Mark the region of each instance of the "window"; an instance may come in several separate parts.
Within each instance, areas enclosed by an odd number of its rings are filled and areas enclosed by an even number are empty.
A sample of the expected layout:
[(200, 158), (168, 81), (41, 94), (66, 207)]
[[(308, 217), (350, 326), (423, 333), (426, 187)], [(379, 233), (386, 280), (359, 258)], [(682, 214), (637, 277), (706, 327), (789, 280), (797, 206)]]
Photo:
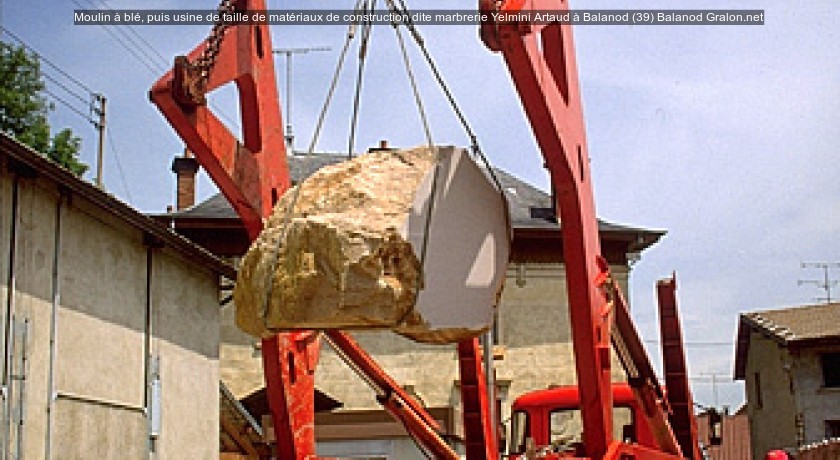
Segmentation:
[(840, 420), (825, 420), (825, 438), (840, 438)]
[(753, 381), (754, 386), (755, 402), (755, 409), (763, 409), (763, 399), (762, 395), (760, 373), (755, 371)]
[(824, 387), (829, 388), (835, 388), (840, 387), (840, 353), (827, 353), (820, 356), (824, 383)]
[[(549, 423), (550, 427), (549, 438), (551, 445), (562, 450), (569, 450), (582, 441), (583, 422), (580, 409), (561, 409), (550, 413)], [(613, 407), (613, 438), (628, 442), (635, 442), (635, 431), (633, 425), (633, 415), (630, 407)]]
[(527, 413), (523, 411), (515, 411), (511, 418), (511, 426), (509, 444), (509, 454), (521, 454), (525, 452), (526, 448), (526, 441), (529, 429), (528, 422), (529, 422)]
[(576, 443), (582, 442), (582, 420), (581, 411), (577, 409), (565, 409), (551, 412), (549, 419), (550, 428), (549, 435), (549, 440), (552, 446), (557, 447), (562, 450), (566, 450), (572, 447)]
[(840, 437), (840, 420), (825, 420), (825, 434), (826, 438), (831, 438)]

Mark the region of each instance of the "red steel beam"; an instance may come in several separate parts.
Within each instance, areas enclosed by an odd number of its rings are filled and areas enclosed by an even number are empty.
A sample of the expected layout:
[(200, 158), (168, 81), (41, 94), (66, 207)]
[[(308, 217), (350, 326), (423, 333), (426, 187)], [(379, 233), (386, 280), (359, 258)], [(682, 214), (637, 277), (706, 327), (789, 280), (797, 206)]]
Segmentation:
[[(270, 215), (275, 202), (290, 184), (274, 68), (270, 34), (267, 23), (257, 23), (225, 28), (222, 32), (217, 55), (205, 81), (201, 81), (199, 73), (190, 63), (195, 63), (209, 45), (203, 42), (186, 57), (176, 58), (174, 68), (155, 83), (149, 96), (199, 161), (239, 215), (251, 239), (256, 238), (262, 229), (262, 219)], [(317, 336), (305, 332), (280, 334), (262, 341), (262, 353), (267, 392), (278, 448), (278, 458), (285, 460), (311, 458), (315, 456), (314, 415), (314, 371), (318, 356), (319, 344)], [(206, 105), (205, 94), (229, 83), (234, 83), (238, 89), (241, 112), (242, 138), (241, 142), (225, 127)], [(237, 0), (234, 5), (235, 10), (265, 11), (265, 0)]]
[[(199, 84), (200, 78), (189, 63), (195, 62), (208, 46), (206, 42), (195, 48), (186, 58), (177, 58), (174, 68), (157, 81), (150, 92), (150, 97), (199, 161), (242, 219), (249, 236), (254, 240), (262, 228), (262, 218), (270, 215), (275, 201), (290, 185), (278, 95), (276, 87), (271, 41), (267, 23), (232, 26), (224, 30), (215, 62), (204, 85)], [(238, 140), (209, 109), (204, 102), (204, 94), (229, 83), (235, 83), (238, 90), (241, 110), (242, 142)], [(241, 10), (265, 10), (264, 0), (237, 0), (235, 8)]]
[[(634, 393), (657, 446), (664, 453), (678, 457), (682, 455), (681, 450), (668, 420), (668, 416), (671, 411), (644, 347), (630, 315), (625, 299), (614, 279), (610, 278), (605, 280), (605, 284), (610, 286), (607, 290), (611, 292), (614, 321), (612, 340), (615, 349), (628, 377), (628, 381)], [(603, 260), (603, 266), (607, 266), (607, 262)]]
[(668, 402), (673, 412), (669, 415), (669, 420), (683, 453), (689, 458), (696, 460), (702, 459), (699, 449), (697, 423), (694, 414), (693, 399), (688, 380), (684, 348), (676, 297), (676, 274), (669, 279), (659, 280), (656, 286), (659, 308), (661, 341), (664, 371)]
[[(499, 22), (482, 25), (484, 43), (502, 53), (551, 176), (559, 209), (569, 298), (569, 308), (584, 431), (583, 437), (587, 455), (597, 459), (603, 459), (612, 440), (612, 400), (610, 370), (610, 326), (601, 312), (607, 300), (595, 284), (602, 271), (597, 264), (600, 248), (580, 95), (571, 26), (557, 23), (547, 25)], [(501, 3), (497, 11), (510, 14), (530, 10), (567, 10), (567, 3), (559, 0), (547, 1), (510, 0)], [(479, 8), (493, 8), (492, 2), (480, 0)]]
[[(186, 57), (177, 58), (174, 68), (154, 84), (149, 96), (209, 174), (240, 216), (251, 239), (256, 238), (262, 229), (262, 219), (269, 216), (276, 201), (290, 186), (278, 93), (276, 88), (270, 32), (266, 23), (231, 26), (222, 32), (218, 54), (205, 82), (200, 79), (199, 72), (193, 65), (209, 45), (202, 43)], [(269, 403), (277, 444), (277, 458), (284, 460), (315, 458), (314, 409), (314, 378), (320, 347), (319, 336), (311, 331), (278, 334), (262, 341), (263, 366)], [(409, 433), (438, 458), (458, 458), (438, 433), (440, 427), (433, 418), (374, 362), (372, 358), (347, 335), (339, 331), (326, 332), (343, 354), (351, 357), (365, 375), (386, 390), (388, 397), (382, 401), (387, 411), (403, 424)], [(229, 83), (235, 83), (239, 92), (243, 134), (241, 143), (206, 106), (205, 94)], [(238, 11), (265, 11), (265, 0), (236, 0), (233, 8)]]
[(490, 404), (495, 404), (495, 401), (490, 401), (485, 376), (485, 370), (482, 363), (479, 340), (476, 338), (464, 340), (458, 343), (459, 370), (461, 383), (462, 411), (465, 436), (466, 460), (487, 460), (497, 458), (499, 453), (495, 431), (490, 413)]
[(430, 452), (437, 459), (456, 459), (460, 458), (440, 434), (441, 428), (438, 422), (412, 397), (375, 362), (348, 333), (337, 330), (328, 330), (324, 332), (328, 341), (343, 360), (363, 378), (377, 392), (377, 399), (384, 408), (390, 414), (406, 428), (407, 432)]

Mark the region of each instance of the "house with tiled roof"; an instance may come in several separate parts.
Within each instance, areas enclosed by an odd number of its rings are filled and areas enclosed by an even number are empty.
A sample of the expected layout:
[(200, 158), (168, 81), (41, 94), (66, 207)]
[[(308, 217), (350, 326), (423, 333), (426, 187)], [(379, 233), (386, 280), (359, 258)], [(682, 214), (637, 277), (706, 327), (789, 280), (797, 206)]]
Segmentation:
[(740, 315), (738, 326), (734, 379), (745, 380), (753, 459), (762, 460), (766, 452), (773, 449), (786, 449), (793, 451), (800, 446), (840, 435), (840, 302), (745, 313)]
[[(513, 233), (512, 248), (506, 283), (493, 329), (494, 352), (501, 421), (509, 416), (510, 402), (525, 392), (554, 385), (567, 385), (575, 382), (570, 334), (562, 239), (551, 195), (495, 167), (494, 172), (508, 201)], [(340, 410), (316, 414), (316, 433), (319, 456), (352, 455), (356, 458), (424, 458), (398, 424), (381, 409), (374, 393), (328, 347), (323, 346), (316, 376), (316, 388), (343, 404)], [(463, 433), (460, 420), (460, 394), (455, 347), (414, 343), (389, 331), (354, 331), (353, 336), (389, 373), (427, 408), (456, 448)], [(158, 216), (178, 232), (220, 256), (236, 258), (248, 249), (248, 237), (237, 215), (221, 194), (194, 205), (194, 175), (198, 167), (194, 158), (176, 158), (173, 169), (178, 177), (178, 207), (167, 214)], [(233, 324), (233, 304), (222, 307), (221, 346), (220, 353), (222, 379), (238, 399), (263, 386), (259, 341), (236, 329)], [(598, 219), (602, 253), (609, 263), (616, 281), (627, 291), (630, 268), (644, 250), (657, 242), (666, 232), (612, 223)], [(304, 179), (322, 167), (346, 160), (346, 155), (318, 154), (292, 154), (287, 159), (293, 184)]]

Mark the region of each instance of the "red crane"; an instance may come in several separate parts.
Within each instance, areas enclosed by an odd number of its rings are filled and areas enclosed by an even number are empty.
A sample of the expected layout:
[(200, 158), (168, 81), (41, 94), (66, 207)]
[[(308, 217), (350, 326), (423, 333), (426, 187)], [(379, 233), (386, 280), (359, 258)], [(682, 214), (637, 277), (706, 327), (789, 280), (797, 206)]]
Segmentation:
[[(567, 10), (565, 0), (479, 0), (479, 10), (488, 14), (480, 33), (485, 44), (504, 58), (551, 175), (561, 222), (583, 431), (584, 454), (591, 459), (634, 458), (685, 458), (671, 427), (676, 413), (671, 413), (628, 312), (620, 290), (611, 277), (606, 261), (601, 257), (571, 26), (559, 23), (499, 22), (490, 13), (515, 13), (532, 10)], [(187, 56), (176, 58), (174, 68), (153, 85), (150, 97), (238, 212), (252, 240), (258, 235), (275, 202), (290, 185), (268, 24), (261, 23), (229, 25), (218, 23), (208, 39)], [(313, 391), (321, 335), (313, 331), (282, 333), (263, 341), (263, 362), (270, 407), (281, 460), (315, 458)], [(335, 329), (323, 333), (340, 355), (371, 384), (384, 408), (405, 426), (406, 431), (438, 459), (460, 458), (439, 434), (439, 426), (427, 412), (400, 388), (348, 334)], [(467, 459), (497, 459), (498, 451), (489, 413), (490, 406), (477, 338), (459, 342), (458, 349)], [(621, 442), (612, 438), (611, 339), (628, 374), (628, 382), (652, 434), (656, 447)], [(244, 136), (241, 144), (208, 108), (204, 95), (232, 81), (238, 87)], [(220, 12), (265, 11), (265, 0), (223, 0)]]

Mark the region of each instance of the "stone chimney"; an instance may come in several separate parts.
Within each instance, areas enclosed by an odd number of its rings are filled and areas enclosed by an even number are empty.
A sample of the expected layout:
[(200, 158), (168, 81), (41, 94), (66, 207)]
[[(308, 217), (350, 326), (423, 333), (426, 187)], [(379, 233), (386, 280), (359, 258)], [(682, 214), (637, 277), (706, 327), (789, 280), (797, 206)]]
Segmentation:
[(172, 164), (171, 169), (176, 175), (176, 194), (176, 210), (180, 211), (195, 205), (195, 182), (196, 174), (200, 166), (198, 162), (192, 155), (188, 149), (185, 149), (183, 156), (174, 158)]

